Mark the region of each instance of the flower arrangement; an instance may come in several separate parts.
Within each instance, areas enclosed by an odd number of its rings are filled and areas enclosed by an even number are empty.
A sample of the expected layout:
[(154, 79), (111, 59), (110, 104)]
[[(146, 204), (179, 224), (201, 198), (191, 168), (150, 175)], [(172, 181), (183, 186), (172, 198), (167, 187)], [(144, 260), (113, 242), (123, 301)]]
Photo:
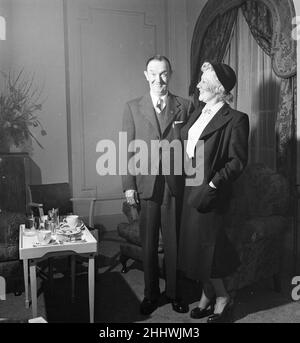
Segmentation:
[(16, 77), (10, 73), (8, 75), (2, 72), (1, 73), (4, 79), (3, 88), (0, 94), (0, 145), (9, 145), (13, 143), (17, 146), (24, 144), (31, 136), (42, 149), (43, 147), (30, 130), (32, 127), (40, 129), (43, 136), (47, 134), (37, 116), (36, 113), (42, 110), (42, 104), (40, 101), (40, 94), (37, 88), (34, 87), (34, 79), (32, 75), (27, 79), (22, 69)]

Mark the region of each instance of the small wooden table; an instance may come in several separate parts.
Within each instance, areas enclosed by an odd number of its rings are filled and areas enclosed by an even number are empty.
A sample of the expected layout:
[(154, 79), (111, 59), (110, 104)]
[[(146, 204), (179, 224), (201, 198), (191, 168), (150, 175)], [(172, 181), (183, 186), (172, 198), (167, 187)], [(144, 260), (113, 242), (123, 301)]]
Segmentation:
[[(29, 308), (28, 285), (28, 261), (29, 263), (32, 306), (32, 312), (33, 318), (37, 317), (37, 296), (36, 273), (36, 266), (37, 262), (49, 257), (65, 255), (72, 255), (77, 254), (88, 257), (89, 260), (88, 265), (88, 276), (89, 300), (90, 322), (94, 323), (94, 302), (95, 280), (95, 266), (94, 257), (97, 251), (97, 241), (86, 227), (83, 231), (83, 237), (86, 241), (65, 242), (62, 244), (54, 245), (50, 244), (46, 245), (35, 245), (37, 242), (37, 236), (24, 236), (21, 224), (19, 232), (19, 255), (21, 260), (23, 260), (25, 291), (25, 304), (26, 308)], [(73, 258), (72, 269), (72, 296), (74, 292), (74, 287), (75, 261)]]

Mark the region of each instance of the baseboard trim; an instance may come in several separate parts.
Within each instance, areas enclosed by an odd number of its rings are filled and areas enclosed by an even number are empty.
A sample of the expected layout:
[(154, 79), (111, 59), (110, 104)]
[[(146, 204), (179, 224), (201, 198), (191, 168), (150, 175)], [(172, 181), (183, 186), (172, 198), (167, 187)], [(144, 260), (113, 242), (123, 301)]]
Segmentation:
[(95, 217), (95, 227), (99, 227), (102, 232), (112, 231), (116, 231), (117, 229), (118, 224), (122, 222), (128, 222), (127, 218), (126, 217), (123, 213), (118, 213), (116, 214), (96, 216)]

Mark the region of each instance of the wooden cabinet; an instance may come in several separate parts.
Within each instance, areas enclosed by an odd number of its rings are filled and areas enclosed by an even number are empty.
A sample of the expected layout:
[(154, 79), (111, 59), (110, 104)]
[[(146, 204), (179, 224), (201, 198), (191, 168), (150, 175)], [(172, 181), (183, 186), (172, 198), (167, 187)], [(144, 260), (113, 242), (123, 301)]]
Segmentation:
[(27, 185), (33, 182), (32, 178), (33, 162), (27, 153), (0, 153), (0, 210), (3, 211), (3, 210), (13, 212), (26, 213), (26, 208), (28, 200), (27, 191)]

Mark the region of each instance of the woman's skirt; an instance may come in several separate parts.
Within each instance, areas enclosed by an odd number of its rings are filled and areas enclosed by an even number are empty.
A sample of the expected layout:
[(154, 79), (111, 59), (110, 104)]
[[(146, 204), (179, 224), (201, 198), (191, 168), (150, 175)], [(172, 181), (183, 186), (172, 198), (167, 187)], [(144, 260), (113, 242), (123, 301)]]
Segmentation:
[(191, 187), (185, 187), (179, 239), (178, 262), (178, 269), (188, 278), (195, 280), (201, 280), (203, 283), (211, 278), (223, 278), (228, 276), (235, 272), (240, 263), (236, 250), (226, 234), (224, 226), (224, 212), (217, 209), (207, 213), (199, 213), (197, 209), (190, 206), (187, 201)]

